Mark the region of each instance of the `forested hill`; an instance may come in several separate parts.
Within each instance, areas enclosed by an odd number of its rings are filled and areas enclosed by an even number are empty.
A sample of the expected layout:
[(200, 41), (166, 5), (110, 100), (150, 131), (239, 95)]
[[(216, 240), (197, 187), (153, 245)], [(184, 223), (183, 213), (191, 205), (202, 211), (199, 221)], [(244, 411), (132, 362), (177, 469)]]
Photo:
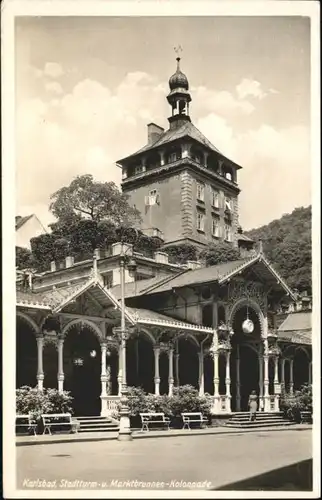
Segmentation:
[(306, 290), (311, 294), (311, 206), (305, 208), (301, 207), (296, 209), (290, 214), (283, 215), (281, 218), (273, 221), (267, 225), (245, 232), (246, 235), (256, 241), (262, 238), (264, 252), (268, 259), (285, 280), (292, 289), (298, 289), (300, 292)]

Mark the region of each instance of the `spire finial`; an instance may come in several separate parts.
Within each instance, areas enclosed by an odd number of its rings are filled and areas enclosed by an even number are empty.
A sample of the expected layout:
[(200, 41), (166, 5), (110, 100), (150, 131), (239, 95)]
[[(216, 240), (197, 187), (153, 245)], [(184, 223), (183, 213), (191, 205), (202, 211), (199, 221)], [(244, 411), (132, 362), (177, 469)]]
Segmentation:
[(176, 61), (177, 59), (177, 70), (181, 69), (180, 68), (180, 61), (181, 59), (180, 54), (183, 50), (181, 45), (177, 45), (179, 46), (174, 47), (174, 51), (176, 52), (177, 56)]

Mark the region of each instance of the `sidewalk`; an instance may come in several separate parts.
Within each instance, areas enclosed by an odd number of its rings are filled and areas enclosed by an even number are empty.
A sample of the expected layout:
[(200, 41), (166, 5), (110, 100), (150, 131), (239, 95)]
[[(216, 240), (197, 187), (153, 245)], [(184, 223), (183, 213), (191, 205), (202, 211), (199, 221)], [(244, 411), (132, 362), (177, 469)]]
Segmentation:
[[(147, 431), (133, 430), (132, 435), (134, 439), (175, 437), (178, 436), (189, 436), (212, 435), (234, 434), (270, 432), (281, 431), (298, 431), (311, 430), (313, 425), (307, 424), (295, 424), (291, 426), (265, 427), (248, 429), (228, 428), (221, 426), (202, 429), (184, 430), (180, 429), (176, 429), (156, 431)], [(118, 432), (108, 432), (96, 433), (92, 432), (84, 433), (74, 434), (66, 434), (27, 436), (16, 436), (16, 446), (22, 446), (63, 443), (76, 442), (88, 442), (112, 440), (117, 440)]]

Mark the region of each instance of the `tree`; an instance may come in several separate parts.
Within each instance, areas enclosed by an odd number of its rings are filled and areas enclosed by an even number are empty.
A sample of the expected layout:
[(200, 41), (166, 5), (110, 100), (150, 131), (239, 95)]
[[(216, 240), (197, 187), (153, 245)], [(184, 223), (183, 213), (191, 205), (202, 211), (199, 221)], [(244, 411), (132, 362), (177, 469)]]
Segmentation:
[(207, 267), (210, 266), (219, 264), (225, 262), (232, 261), (240, 259), (240, 251), (231, 244), (227, 242), (219, 242), (216, 244), (212, 243), (208, 245), (205, 249), (200, 252), (199, 258), (204, 261)]
[(98, 222), (104, 220), (108, 221), (117, 226), (121, 225), (126, 226), (133, 226), (141, 222), (141, 217), (139, 211), (135, 208), (131, 207), (128, 202), (128, 196), (120, 192), (114, 182), (96, 182), (91, 174), (78, 176), (71, 182), (69, 186), (63, 187), (51, 195), (50, 210), (58, 220), (57, 228), (54, 224), (52, 228), (58, 230), (60, 225), (73, 225), (81, 219), (88, 219)]
[(16, 247), (16, 267), (21, 270), (24, 269), (29, 268), (32, 264), (32, 255), (30, 250), (26, 248), (18, 247)]
[(290, 214), (283, 215), (281, 218), (273, 221), (269, 224), (245, 233), (254, 240), (262, 239), (263, 243), (264, 252), (268, 259), (285, 280), (291, 288), (297, 288), (299, 292), (306, 291), (311, 294), (312, 283), (311, 285), (311, 206), (305, 208), (301, 207), (297, 208)]

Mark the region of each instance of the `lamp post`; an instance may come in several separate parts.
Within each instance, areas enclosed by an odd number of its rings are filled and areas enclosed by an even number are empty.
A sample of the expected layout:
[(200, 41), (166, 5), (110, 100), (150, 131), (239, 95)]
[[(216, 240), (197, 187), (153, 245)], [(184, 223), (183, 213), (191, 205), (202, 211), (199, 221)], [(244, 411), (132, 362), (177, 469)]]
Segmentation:
[[(130, 425), (127, 382), (126, 373), (126, 342), (128, 338), (128, 334), (125, 323), (125, 266), (126, 252), (124, 252), (124, 248), (122, 243), (120, 259), (120, 273), (121, 295), (121, 327), (119, 333), (120, 333), (121, 347), (122, 373), (121, 396), (120, 423), (118, 436), (118, 440), (123, 441), (129, 441), (132, 439), (132, 435)], [(136, 263), (134, 259), (130, 259), (127, 267), (129, 271), (135, 272), (136, 268)]]

